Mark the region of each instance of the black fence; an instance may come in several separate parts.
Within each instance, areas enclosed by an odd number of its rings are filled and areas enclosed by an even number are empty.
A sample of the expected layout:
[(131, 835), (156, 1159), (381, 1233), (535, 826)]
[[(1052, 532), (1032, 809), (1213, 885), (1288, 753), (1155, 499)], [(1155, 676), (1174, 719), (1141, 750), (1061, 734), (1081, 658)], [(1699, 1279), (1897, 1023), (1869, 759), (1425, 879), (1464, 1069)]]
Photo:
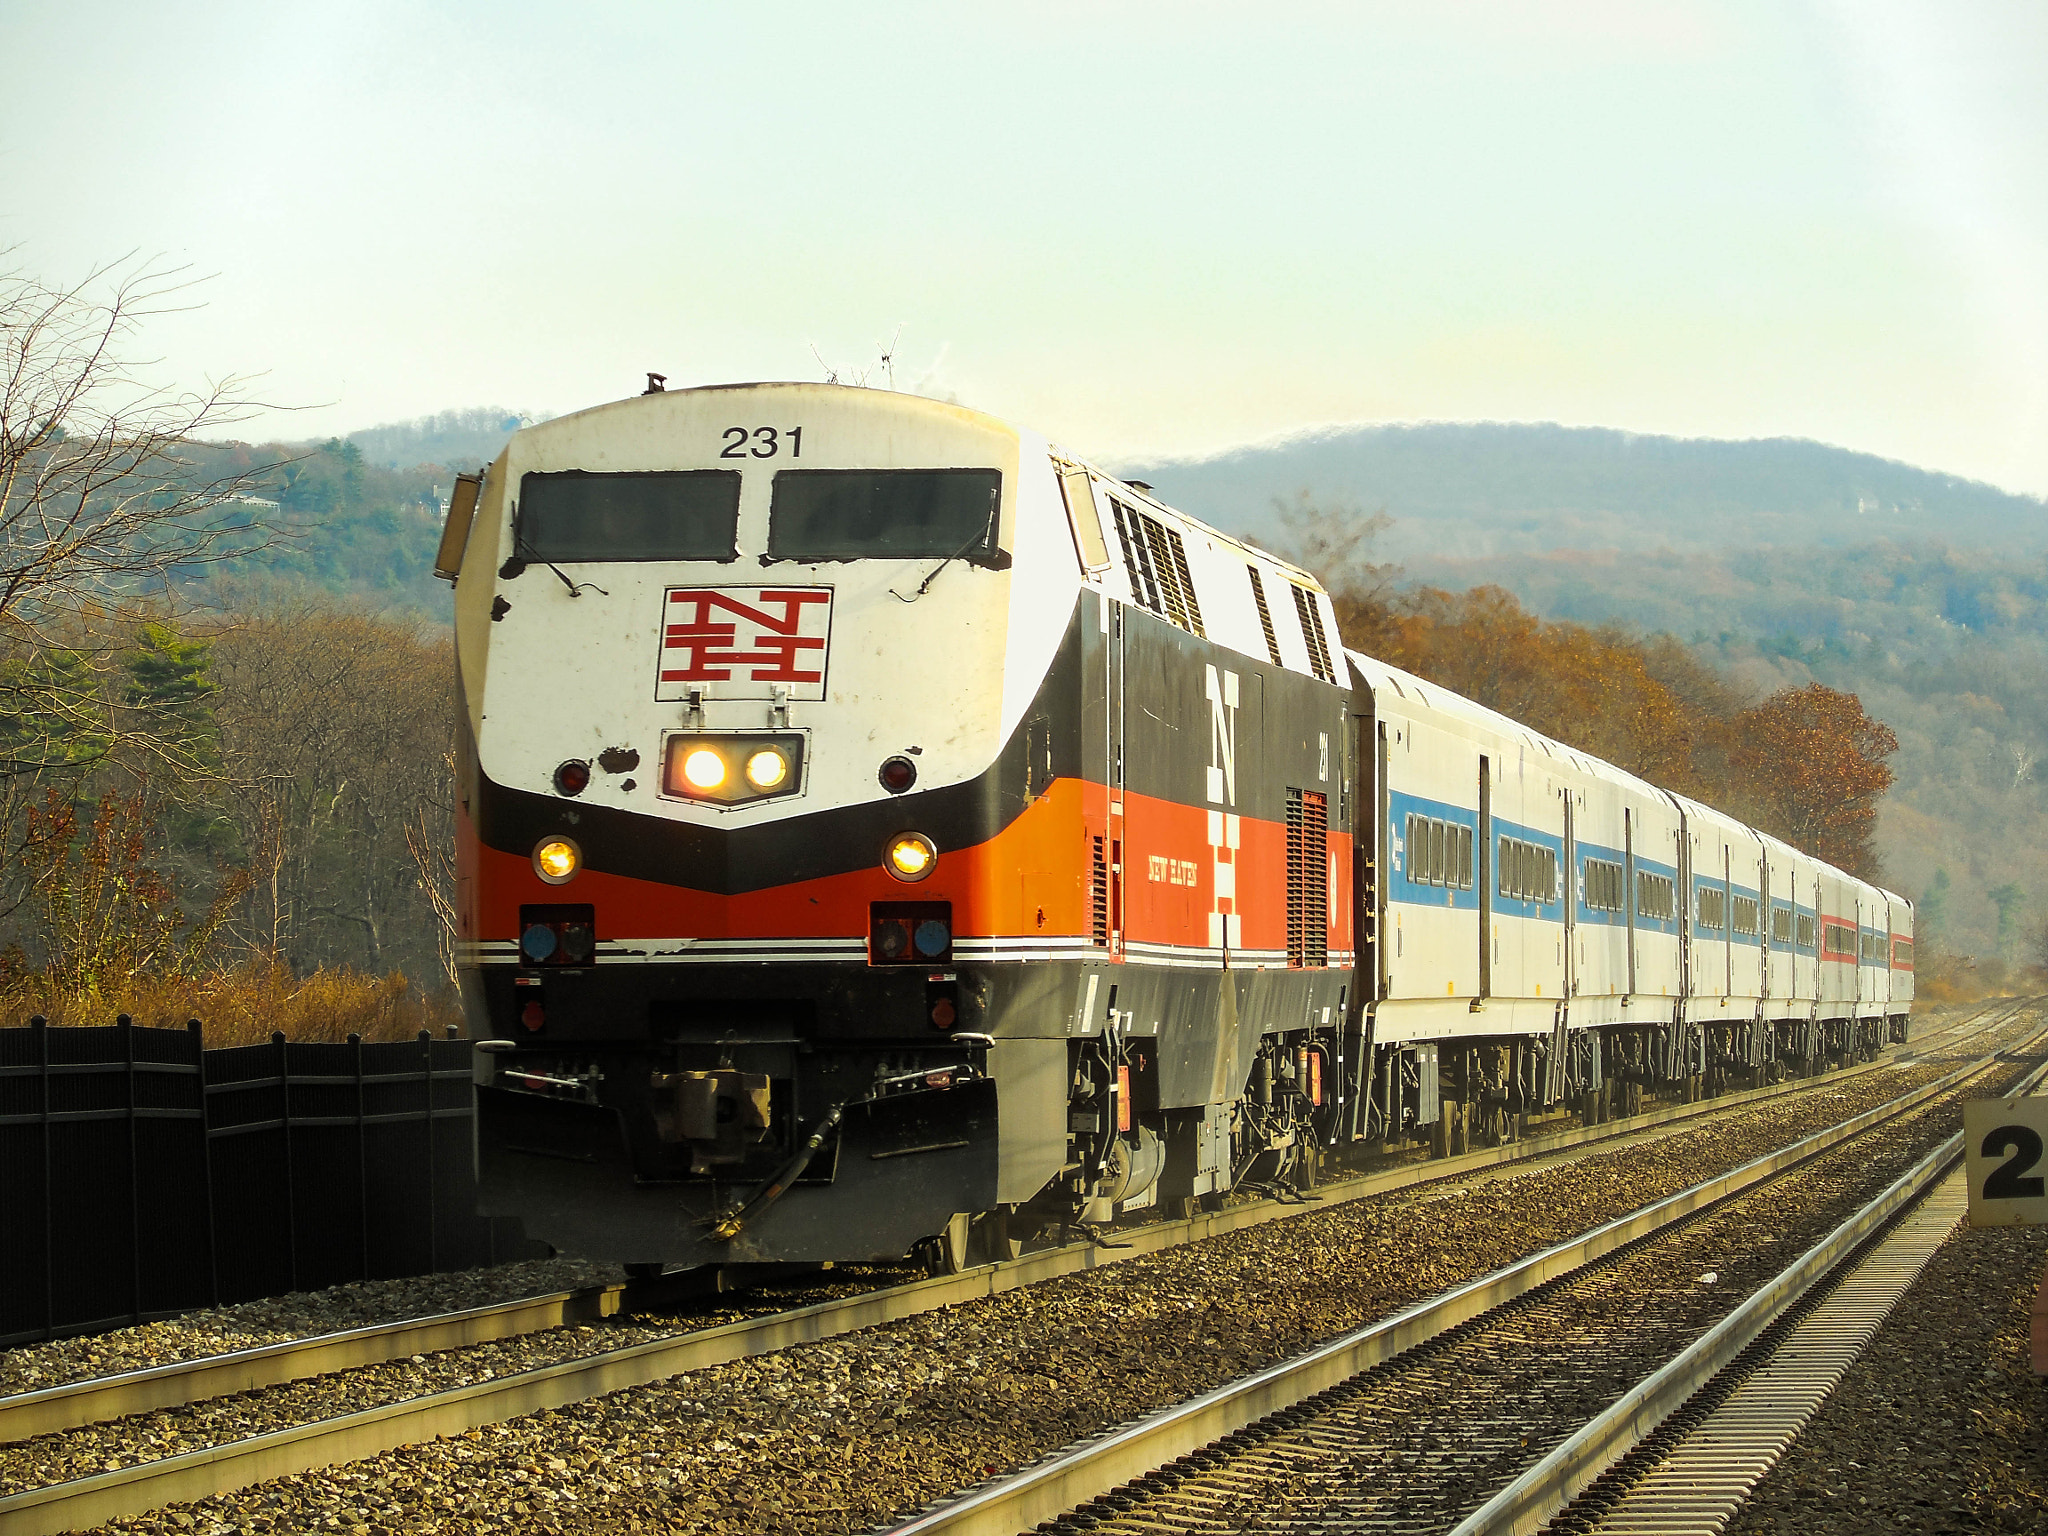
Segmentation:
[(137, 1027), (125, 1021), (112, 1027), (0, 1028), (0, 1346), (94, 1331), (208, 1306), (365, 1279), (405, 1277), (546, 1254), (512, 1222), (475, 1215), (470, 1044), (427, 1036), (403, 1043), (290, 1043), (277, 1034), (270, 1044), (206, 1050), (197, 1023), (184, 1030)]

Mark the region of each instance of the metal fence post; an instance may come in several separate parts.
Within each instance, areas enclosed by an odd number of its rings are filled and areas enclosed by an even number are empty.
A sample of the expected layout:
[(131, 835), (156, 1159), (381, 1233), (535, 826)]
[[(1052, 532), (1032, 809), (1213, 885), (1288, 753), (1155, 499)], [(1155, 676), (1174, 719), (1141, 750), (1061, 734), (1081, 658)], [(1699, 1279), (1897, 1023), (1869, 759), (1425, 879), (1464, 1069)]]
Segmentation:
[(300, 1290), (297, 1236), (296, 1202), (297, 1198), (292, 1126), (289, 1046), (283, 1031), (273, 1031), (270, 1041), (277, 1054), (285, 1175), (285, 1203), (287, 1223), (290, 1284), (293, 1291)]
[(211, 1305), (219, 1306), (221, 1297), (219, 1280), (218, 1237), (212, 1157), (212, 1143), (206, 1055), (203, 1043), (203, 1028), (199, 1018), (190, 1018), (187, 1024), (196, 1070), (200, 1133), (201, 1166), (204, 1185), (206, 1224), (206, 1255)]
[(30, 1027), (35, 1039), (42, 1157), (42, 1222), (43, 1338), (54, 1339), (54, 1260), (55, 1240), (53, 1215), (49, 1037), (47, 1019), (41, 1015), (31, 1017)]
[(369, 1229), (370, 1207), (367, 1171), (368, 1159), (363, 1041), (360, 1033), (351, 1033), (346, 1038), (351, 1050), (355, 1080), (355, 1109), (359, 1198), (359, 1279), (370, 1279), (370, 1261)]
[(430, 1030), (422, 1028), (417, 1037), (422, 1058), (423, 1088), (422, 1122), (425, 1145), (425, 1194), (428, 1222), (428, 1273), (439, 1273), (437, 1190), (435, 1155), (435, 1085), (432, 1035)]
[(130, 1286), (131, 1321), (138, 1326), (141, 1322), (142, 1266), (141, 1202), (138, 1142), (138, 1103), (133, 1020), (129, 1014), (117, 1014), (116, 1027), (121, 1039), (126, 1081), (129, 1222), (131, 1241)]

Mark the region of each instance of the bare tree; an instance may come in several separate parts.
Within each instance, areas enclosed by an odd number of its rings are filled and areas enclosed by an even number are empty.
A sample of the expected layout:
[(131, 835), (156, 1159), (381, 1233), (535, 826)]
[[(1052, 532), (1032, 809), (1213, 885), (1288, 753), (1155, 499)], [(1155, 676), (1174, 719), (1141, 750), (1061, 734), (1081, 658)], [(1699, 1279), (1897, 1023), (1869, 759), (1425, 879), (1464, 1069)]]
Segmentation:
[(1370, 557), (1376, 539), (1395, 522), (1383, 508), (1369, 513), (1353, 504), (1317, 501), (1307, 488), (1300, 489), (1292, 501), (1276, 496), (1272, 505), (1284, 532), (1281, 552), (1319, 577), (1341, 606), (1383, 607), (1403, 573), (1399, 564), (1374, 562)]
[(244, 418), (253, 406), (237, 378), (186, 391), (149, 383), (129, 353), (145, 320), (189, 306), (191, 282), (183, 271), (132, 259), (96, 269), (71, 287), (52, 286), (19, 270), (0, 271), (0, 633), (37, 635), (52, 616), (161, 590), (176, 569), (245, 554), (270, 538), (255, 491), (275, 465), (213, 477), (199, 472), (187, 446)]

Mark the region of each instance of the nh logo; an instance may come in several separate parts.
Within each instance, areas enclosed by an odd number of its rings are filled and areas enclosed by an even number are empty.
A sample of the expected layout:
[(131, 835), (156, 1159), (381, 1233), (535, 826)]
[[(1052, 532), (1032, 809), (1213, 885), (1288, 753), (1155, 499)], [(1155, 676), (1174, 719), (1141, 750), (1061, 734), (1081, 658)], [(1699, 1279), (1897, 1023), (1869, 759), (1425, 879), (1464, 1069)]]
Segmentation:
[(1222, 804), (1235, 804), (1235, 759), (1236, 713), (1239, 706), (1239, 675), (1232, 671), (1219, 672), (1217, 666), (1206, 665), (1206, 696), (1210, 704), (1212, 761), (1207, 770), (1207, 799)]

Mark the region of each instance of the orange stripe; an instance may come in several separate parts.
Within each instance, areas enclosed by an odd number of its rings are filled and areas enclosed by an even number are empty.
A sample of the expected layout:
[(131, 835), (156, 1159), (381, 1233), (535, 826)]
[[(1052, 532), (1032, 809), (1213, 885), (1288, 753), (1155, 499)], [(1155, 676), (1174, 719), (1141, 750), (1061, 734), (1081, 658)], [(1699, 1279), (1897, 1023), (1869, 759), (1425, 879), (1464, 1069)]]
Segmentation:
[[(997, 836), (973, 849), (943, 850), (931, 877), (911, 885), (884, 872), (878, 846), (872, 868), (728, 896), (586, 868), (567, 886), (548, 885), (533, 870), (529, 856), (483, 847), (467, 815), (458, 810), (458, 883), (463, 939), (508, 941), (516, 938), (521, 903), (593, 903), (600, 937), (794, 938), (866, 936), (872, 901), (934, 900), (953, 903), (955, 934), (964, 937), (1088, 937), (1092, 928), (1092, 839), (1107, 836), (1109, 798), (1106, 785), (1061, 778)], [(1123, 804), (1124, 936), (1128, 941), (1205, 947), (1214, 900), (1215, 854), (1208, 841), (1208, 810), (1126, 793)], [(1236, 901), (1244, 948), (1279, 950), (1285, 947), (1285, 827), (1280, 823), (1241, 818)], [(1350, 948), (1351, 838), (1332, 830), (1327, 839), (1337, 876), (1327, 941), (1333, 949)], [(1174, 882), (1175, 867), (1192, 865), (1193, 884)], [(1166, 861), (1168, 879), (1151, 879), (1153, 857)]]

